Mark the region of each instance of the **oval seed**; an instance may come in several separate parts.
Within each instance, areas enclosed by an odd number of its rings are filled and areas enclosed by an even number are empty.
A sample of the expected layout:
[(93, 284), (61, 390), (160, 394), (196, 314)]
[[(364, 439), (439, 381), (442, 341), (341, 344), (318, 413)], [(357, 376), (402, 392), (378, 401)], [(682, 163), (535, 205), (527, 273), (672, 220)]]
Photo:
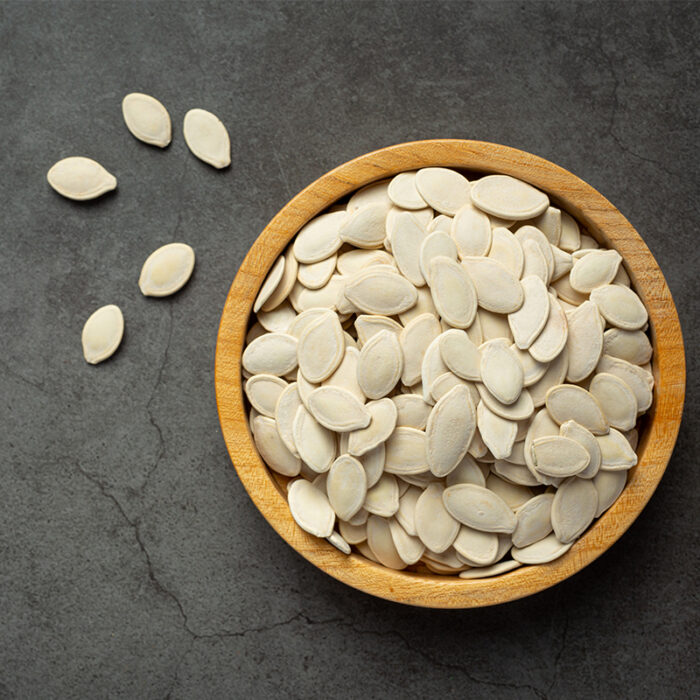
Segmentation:
[(225, 126), (214, 114), (205, 110), (196, 108), (188, 111), (185, 116), (183, 124), (183, 134), (187, 145), (191, 152), (201, 160), (218, 169), (224, 168), (230, 165), (231, 161), (229, 136)]
[(145, 143), (163, 148), (170, 144), (172, 132), (170, 116), (161, 102), (149, 95), (141, 93), (129, 93), (122, 99), (122, 113), (127, 127), (134, 137)]
[(340, 533), (344, 540), (350, 545), (356, 545), (366, 541), (366, 523), (355, 525), (345, 521), (339, 520), (338, 524)]
[(494, 563), (498, 550), (499, 539), (496, 533), (481, 531), (462, 525), (453, 545), (457, 554), (469, 560), (470, 565), (482, 566), (486, 566)]
[(480, 371), (482, 382), (494, 397), (503, 404), (513, 404), (518, 398), (523, 388), (524, 374), (522, 366), (516, 357), (511, 353), (508, 342), (503, 338), (485, 342), (479, 349), (481, 354)]
[(559, 541), (554, 533), (532, 544), (522, 548), (513, 547), (511, 550), (511, 557), (522, 564), (542, 564), (550, 562), (558, 558), (564, 554), (573, 546), (573, 542), (566, 544)]
[(466, 203), (455, 215), (451, 225), (451, 235), (455, 242), (460, 258), (471, 256), (485, 256), (489, 251), (492, 241), (492, 233), (491, 226), (488, 216), (474, 207), (471, 203)]
[(335, 254), (323, 260), (309, 264), (300, 264), (298, 267), (297, 278), (302, 285), (310, 289), (320, 289), (326, 285), (335, 271), (337, 261), (337, 257)]
[(386, 449), (383, 443), (359, 457), (357, 457), (365, 470), (368, 488), (370, 488), (378, 482), (384, 471)]
[(282, 439), (275, 421), (271, 418), (264, 416), (258, 416), (252, 421), (254, 440), (257, 448), (264, 462), (273, 470), (285, 476), (293, 477), (300, 473), (301, 465), (300, 459), (289, 450)]
[(326, 540), (340, 551), (347, 555), (351, 554), (351, 548), (348, 542), (337, 532), (333, 532)]
[(379, 399), (388, 394), (394, 387), (399, 380), (403, 367), (403, 357), (397, 335), (384, 329), (372, 337), (361, 349), (357, 372), (358, 382), (365, 396), (371, 399)]
[(391, 236), (392, 251), (397, 265), (402, 274), (411, 282), (418, 287), (425, 284), (425, 279), (420, 266), (420, 256), (421, 246), (426, 238), (425, 230), (410, 212), (402, 212), (396, 216)]
[(628, 385), (635, 395), (638, 405), (638, 412), (644, 412), (650, 408), (653, 400), (653, 391), (654, 382), (653, 375), (644, 369), (621, 359), (603, 355), (600, 360), (596, 369), (598, 373), (602, 372), (612, 374), (620, 378)]
[(352, 249), (338, 255), (337, 260), (337, 270), (342, 275), (350, 277), (376, 264), (388, 264), (394, 266), (393, 256), (382, 250)]
[[(532, 474), (527, 466), (513, 463), (505, 460), (496, 460), (493, 464), (491, 468), (495, 474), (513, 484), (518, 485), (532, 487), (539, 486), (541, 482)], [(512, 458), (509, 456), (509, 460)]]
[(453, 216), (463, 206), (470, 200), (470, 185), (468, 180), (461, 174), (451, 169), (435, 167), (429, 167), (417, 170), (415, 184), (419, 193), (424, 200), (430, 206), (441, 214)]
[(399, 319), (404, 326), (416, 317), (425, 313), (430, 313), (436, 316), (438, 315), (437, 311), (433, 302), (431, 291), (427, 286), (416, 288), (417, 294), (417, 299), (415, 305), (406, 311), (399, 314)]
[(282, 393), (288, 386), (287, 382), (280, 378), (273, 375), (259, 374), (253, 376), (245, 382), (244, 389), (247, 396), (251, 404), (260, 414), (274, 418), (276, 405)]
[(521, 283), (513, 274), (497, 261), (489, 258), (479, 257), (463, 257), (462, 264), (466, 269), (475, 287), (479, 306), (491, 312), (503, 314), (515, 312), (523, 305), (524, 295)]
[(564, 275), (563, 277), (551, 283), (551, 287), (556, 291), (558, 298), (563, 301), (572, 305), (577, 306), (587, 300), (587, 296), (576, 291), (570, 286), (569, 279), (569, 275)]
[(367, 525), (367, 543), (373, 553), (376, 557), (379, 563), (389, 568), (399, 570), (405, 568), (405, 563), (401, 558), (394, 544), (388, 521), (375, 515), (371, 515), (368, 520)]
[(261, 310), (258, 313), (258, 319), (261, 325), (269, 332), (277, 332), (288, 333), (289, 330), (297, 315), (289, 302), (287, 300), (272, 310), (267, 312)]
[(298, 345), (298, 355), (300, 371), (309, 382), (318, 383), (330, 377), (340, 364), (345, 354), (345, 343), (342, 328), (336, 314), (326, 314), (321, 316), (308, 325), (302, 333)]
[(409, 427), (421, 430), (425, 429), (430, 412), (432, 407), (423, 400), (422, 397), (414, 394), (402, 394), (391, 397), (397, 409), (397, 416), (396, 425), (400, 427)]
[(317, 421), (325, 427), (336, 432), (348, 432), (366, 428), (370, 423), (371, 415), (367, 408), (349, 391), (339, 387), (325, 386), (316, 389), (309, 394), (308, 401), (308, 409)]
[(563, 384), (551, 388), (547, 393), (545, 401), (547, 409), (552, 418), (560, 425), (568, 420), (574, 420), (595, 435), (607, 433), (609, 428), (608, 423), (596, 398), (586, 390), (576, 385)]
[(588, 390), (598, 401), (610, 425), (623, 431), (630, 430), (635, 427), (637, 416), (637, 401), (633, 392), (625, 382), (617, 376), (607, 373), (598, 373), (593, 377)]
[(336, 443), (334, 434), (319, 424), (304, 406), (299, 406), (293, 424), (293, 433), (294, 443), (301, 458), (311, 469), (318, 473), (323, 473), (328, 471), (336, 456)]
[(525, 263), (523, 272), (523, 276), (529, 274), (527, 270), (528, 266), (528, 257), (534, 260), (531, 251), (529, 254), (530, 246), (528, 240), (536, 244), (540, 250), (545, 261), (547, 272), (547, 276), (543, 280), (547, 285), (553, 274), (554, 270), (554, 259), (552, 251), (552, 247), (545, 235), (536, 227), (528, 225), (524, 225), (519, 228), (515, 234), (522, 246), (525, 258)]
[(401, 380), (404, 385), (411, 386), (421, 380), (421, 375), (423, 358), (428, 347), (441, 333), (440, 323), (433, 314), (422, 314), (409, 322), (399, 335), (399, 339), (404, 359)]
[(529, 387), (537, 383), (544, 375), (548, 368), (548, 364), (537, 362), (527, 350), (522, 350), (513, 344), (510, 349), (520, 363), (523, 369), (523, 387)]
[(387, 210), (385, 204), (377, 203), (360, 207), (349, 213), (339, 227), (338, 234), (341, 240), (357, 247), (366, 249), (377, 248), (381, 246), (385, 236), (385, 219)]
[(420, 496), (416, 503), (414, 516), (417, 535), (427, 548), (436, 553), (441, 553), (449, 549), (457, 536), (461, 525), (448, 512), (443, 501), (443, 487), (437, 483), (430, 483)]
[(517, 426), (513, 421), (507, 420), (497, 415), (487, 408), (485, 402), (481, 401), (477, 408), (477, 421), (480, 435), (486, 445), (496, 459), (504, 459), (510, 455), (517, 431)]
[(529, 488), (521, 485), (513, 484), (499, 477), (491, 472), (486, 479), (486, 488), (494, 493), (502, 499), (508, 506), (511, 510), (515, 511), (534, 496), (533, 491)]
[[(477, 314), (478, 323), (481, 329), (482, 342), (499, 338), (504, 338), (512, 343), (513, 339), (506, 315), (493, 313), (482, 308), (480, 308)], [(474, 343), (477, 343), (472, 333), (472, 328), (476, 323), (466, 331)]]
[(421, 196), (416, 186), (416, 171), (408, 171), (397, 174), (390, 182), (387, 191), (388, 196), (395, 205), (404, 209), (414, 210), (426, 208), (427, 204)]
[(472, 402), (479, 402), (479, 397), (478, 392), (473, 384), (459, 378), (450, 372), (446, 372), (434, 381), (430, 389), (431, 395), (435, 401), (439, 401), (443, 397), (452, 389), (457, 386), (461, 386), (467, 389), (472, 398)]
[(362, 429), (356, 430), (349, 435), (348, 450), (351, 455), (360, 456), (365, 454), (387, 440), (393, 432), (396, 425), (397, 413), (396, 404), (390, 399), (381, 399), (377, 401), (370, 401), (365, 408), (370, 418), (369, 424)]
[(622, 259), (618, 252), (614, 250), (596, 250), (576, 261), (570, 273), (569, 280), (572, 288), (581, 293), (589, 293), (597, 287), (610, 284), (616, 275)]
[(287, 497), (291, 514), (295, 521), (303, 530), (318, 537), (328, 537), (332, 534), (335, 521), (335, 515), (325, 494), (305, 479), (297, 479), (289, 485)]
[(610, 284), (598, 287), (591, 292), (590, 298), (598, 307), (603, 317), (613, 326), (626, 330), (637, 330), (643, 327), (648, 321), (648, 315), (647, 311), (638, 295), (629, 288), (621, 285)]
[(637, 464), (638, 459), (636, 454), (627, 440), (621, 433), (613, 428), (611, 428), (608, 434), (599, 436), (596, 438), (601, 451), (601, 469), (606, 471), (619, 470), (625, 470), (629, 469)]
[(435, 476), (442, 477), (450, 473), (459, 464), (466, 454), (476, 428), (476, 416), (469, 390), (464, 386), (455, 386), (437, 402), (429, 417), (426, 430), (426, 456), (431, 471)]
[(529, 386), (528, 390), (531, 396), (534, 406), (539, 408), (545, 404), (546, 395), (550, 388), (563, 383), (565, 379), (568, 366), (568, 354), (565, 347), (554, 360), (549, 363), (543, 376), (534, 384)]
[(580, 231), (577, 221), (566, 212), (561, 211), (561, 234), (558, 247), (563, 250), (570, 253), (579, 249), (580, 245)]
[(329, 470), (326, 482), (326, 489), (329, 501), (338, 518), (345, 521), (349, 520), (360, 510), (365, 500), (367, 489), (367, 483), (365, 471), (361, 463), (350, 455), (342, 455), (336, 459)]
[(387, 210), (391, 205), (391, 201), (388, 196), (388, 191), (389, 179), (384, 179), (370, 184), (354, 192), (350, 198), (347, 205), (347, 211), (350, 212), (363, 207), (376, 204), (383, 204)]
[(529, 347), (529, 352), (536, 361), (543, 363), (550, 362), (560, 355), (567, 342), (569, 332), (567, 318), (557, 299), (550, 295), (549, 311), (546, 323), (542, 330)]
[(504, 404), (498, 401), (488, 390), (483, 384), (479, 383), (476, 386), (483, 404), (492, 412), (497, 416), (508, 421), (520, 421), (528, 419), (534, 411), (534, 404), (528, 389), (523, 389), (518, 399), (512, 404)]
[(105, 360), (115, 353), (122, 340), (124, 328), (124, 320), (123, 315), (119, 307), (115, 305), (106, 305), (94, 311), (84, 324), (82, 332), (82, 347), (85, 360), (91, 364), (97, 364)]
[(411, 565), (417, 563), (425, 551), (425, 547), (418, 537), (410, 535), (395, 518), (391, 518), (388, 522), (394, 545), (399, 556), (406, 565)]
[(467, 454), (461, 461), (454, 470), (449, 473), (446, 478), (446, 485), (451, 486), (462, 483), (470, 483), (485, 487), (485, 478), (481, 470), (478, 465), (471, 456)]
[(591, 480), (598, 494), (598, 505), (596, 510), (595, 517), (599, 517), (610, 508), (620, 495), (624, 488), (627, 478), (627, 470), (613, 471), (601, 471)]
[(554, 533), (559, 541), (565, 544), (570, 543), (583, 534), (593, 520), (597, 509), (598, 499), (597, 490), (590, 480), (573, 477), (561, 483), (554, 496), (551, 512), (551, 519)]
[(364, 404), (366, 400), (357, 380), (357, 367), (359, 363), (359, 351), (356, 347), (346, 345), (343, 359), (338, 367), (330, 377), (323, 382), (323, 386), (334, 387), (339, 387), (348, 391), (357, 398), (360, 403)]
[(592, 478), (597, 474), (600, 468), (602, 459), (600, 447), (598, 441), (594, 435), (588, 430), (574, 421), (570, 420), (563, 423), (560, 428), (560, 436), (574, 440), (583, 446), (589, 454), (589, 464), (583, 471), (578, 474), (579, 478)]
[(558, 436), (549, 436), (536, 439), (532, 442), (533, 461), (537, 472), (552, 477), (569, 477), (581, 472), (590, 464), (590, 456), (587, 450), (579, 443), (569, 438)]
[(465, 571), (460, 572), (459, 577), (463, 579), (473, 579), (493, 577), (509, 572), (520, 567), (521, 563), (513, 560), (506, 560), (508, 561), (499, 562), (490, 566), (486, 567), (473, 568)]
[(395, 516), (396, 519), (408, 534), (415, 537), (417, 534), (415, 527), (415, 507), (418, 499), (422, 493), (421, 489), (415, 486), (409, 486), (405, 493), (399, 498), (399, 508)]
[(277, 429), (283, 442), (287, 448), (293, 455), (298, 456), (298, 452), (294, 441), (293, 432), (293, 426), (297, 411), (302, 404), (298, 389), (298, 383), (293, 383), (286, 386), (280, 395), (276, 404), (274, 416), (277, 425)]
[(506, 228), (500, 227), (492, 228), (492, 239), (488, 257), (500, 263), (507, 269), (517, 278), (521, 278), (524, 264), (524, 257), (522, 247), (513, 233)]
[(542, 539), (552, 532), (551, 512), (554, 495), (545, 492), (534, 497), (521, 506), (516, 513), (517, 524), (512, 536), (513, 547), (524, 548)]
[(573, 263), (573, 259), (571, 255), (561, 250), (555, 246), (551, 246), (554, 263), (554, 267), (551, 279), (553, 281), (559, 279), (571, 271)]
[(295, 237), (292, 249), (295, 258), (301, 263), (310, 264), (324, 260), (333, 255), (341, 247), (342, 243), (339, 234), (339, 230), (347, 215), (343, 210), (319, 215), (304, 225)]
[(442, 360), (448, 369), (462, 379), (477, 381), (481, 381), (481, 372), (480, 368), (481, 354), (479, 349), (464, 331), (457, 329), (451, 329), (441, 334), (439, 342), (439, 349)]
[(453, 217), (448, 216), (440, 214), (428, 222), (427, 231), (429, 233), (440, 231), (450, 234), (451, 230)]
[(373, 267), (358, 275), (346, 285), (345, 295), (357, 308), (366, 313), (393, 316), (409, 309), (416, 303), (417, 295), (415, 286), (402, 276), (391, 272), (387, 268)]
[(568, 335), (567, 345), (568, 357), (567, 381), (572, 383), (581, 381), (590, 375), (598, 363), (602, 352), (603, 342), (603, 326), (596, 305), (590, 301), (586, 301), (576, 309), (567, 313)]
[(444, 256), (456, 261), (458, 257), (457, 252), (457, 248), (453, 239), (446, 233), (442, 231), (436, 231), (427, 235), (421, 242), (419, 256), (419, 266), (421, 274), (424, 280), (429, 282), (429, 266), (432, 259), (439, 256)]
[(424, 431), (406, 427), (397, 427), (386, 441), (386, 455), (384, 468), (386, 472), (402, 475), (412, 475), (425, 473), (429, 470), (426, 447), (426, 435)]
[(535, 467), (532, 450), (532, 444), (535, 439), (547, 436), (555, 436), (560, 434), (560, 429), (557, 423), (554, 422), (545, 409), (541, 409), (533, 418), (527, 432), (524, 443), (524, 454), (525, 464), (531, 472), (540, 482), (549, 484), (552, 480), (539, 474)]
[(474, 182), (471, 189), (471, 201), (479, 208), (491, 215), (504, 219), (511, 219), (517, 221), (531, 219), (543, 213), (550, 204), (547, 195), (527, 183), (507, 175), (488, 175)]
[(286, 300), (295, 284), (299, 265), (297, 260), (290, 252), (285, 255), (280, 257), (284, 258), (283, 273), (277, 285), (264, 303), (260, 307), (263, 312), (268, 312), (276, 308)]
[(116, 178), (98, 163), (90, 158), (74, 156), (62, 159), (53, 165), (47, 173), (47, 181), (53, 189), (64, 197), (78, 201), (94, 199), (116, 188), (117, 184)]
[(458, 328), (468, 328), (472, 323), (476, 314), (477, 304), (477, 293), (473, 281), (464, 267), (455, 261), (444, 256), (437, 256), (431, 260), (429, 270), (430, 288), (434, 304), (441, 317), (452, 326)]
[(603, 354), (618, 358), (637, 365), (643, 365), (651, 360), (652, 352), (652, 347), (648, 337), (642, 330), (632, 331), (628, 331), (616, 328), (612, 328), (604, 332), (603, 347)]
[(521, 283), (524, 299), (520, 309), (508, 315), (508, 320), (516, 346), (523, 350), (529, 348), (542, 331), (549, 318), (550, 312), (550, 297), (542, 280), (534, 276), (524, 277)]
[(547, 262), (541, 248), (532, 240), (523, 240), (522, 245), (524, 260), (523, 269), (522, 273), (523, 277), (530, 276), (538, 277), (546, 285), (549, 281), (549, 271), (547, 267)]
[(380, 516), (389, 518), (397, 512), (399, 505), (399, 490), (396, 478), (390, 474), (384, 473), (376, 484), (368, 490), (365, 498), (364, 507), (369, 513)]
[(490, 490), (473, 484), (460, 484), (446, 488), (443, 495), (444, 504), (448, 513), (459, 522), (480, 531), (500, 533), (512, 533), (516, 527), (517, 521), (510, 507), (496, 494)]

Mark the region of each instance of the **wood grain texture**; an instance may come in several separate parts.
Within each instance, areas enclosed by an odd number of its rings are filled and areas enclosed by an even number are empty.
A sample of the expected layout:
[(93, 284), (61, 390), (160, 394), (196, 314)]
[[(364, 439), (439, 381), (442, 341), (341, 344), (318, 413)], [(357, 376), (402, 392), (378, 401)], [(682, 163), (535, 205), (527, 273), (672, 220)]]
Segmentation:
[[(465, 608), (496, 604), (533, 594), (566, 579), (602, 554), (627, 530), (651, 497), (667, 467), (679, 429), (685, 390), (685, 363), (682, 334), (673, 300), (660, 268), (640, 236), (622, 214), (596, 190), (563, 168), (529, 153), (496, 144), (462, 140), (431, 140), (396, 145), (361, 156), (329, 172), (294, 197), (273, 219), (257, 239), (242, 264), (231, 287), (222, 313), (217, 342), (215, 378), (220, 423), (231, 459), (250, 497), (273, 528), (306, 559), (342, 582), (377, 596), (410, 605), (445, 608)], [(277, 482), (261, 460), (250, 435), (243, 398), (240, 359), (252, 304), (269, 268), (303, 224), (338, 199), (371, 182), (405, 171), (428, 166), (444, 166), (473, 171), (506, 173), (546, 191), (553, 203), (572, 214), (599, 242), (620, 252), (634, 285), (648, 309), (654, 353), (653, 368), (656, 383), (652, 408), (644, 420), (638, 448), (639, 462), (629, 475), (627, 486), (618, 500), (563, 557), (547, 565), (527, 566), (488, 580), (462, 580), (457, 577), (388, 570), (355, 553), (346, 557), (325, 541), (306, 534), (293, 522), (283, 492), (284, 479)]]

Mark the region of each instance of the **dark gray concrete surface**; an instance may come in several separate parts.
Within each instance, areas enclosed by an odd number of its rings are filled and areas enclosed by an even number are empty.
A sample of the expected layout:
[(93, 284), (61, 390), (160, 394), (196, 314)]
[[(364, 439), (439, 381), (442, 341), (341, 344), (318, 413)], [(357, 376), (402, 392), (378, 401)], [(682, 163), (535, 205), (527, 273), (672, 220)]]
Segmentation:
[[(698, 158), (698, 3), (330, 3), (212, 3), (5, 2), (0, 5), (0, 684), (1, 698), (453, 697), (504, 698), (684, 698), (698, 695), (698, 374)], [(219, 430), (213, 384), (215, 339), (222, 304), (239, 263), (262, 227), (292, 195), (333, 166), (380, 146), (428, 137), (465, 137), (504, 143), (544, 156), (581, 176), (614, 202), (640, 231), (665, 272), (684, 325), (689, 374), (686, 413), (674, 457), (655, 496), (633, 527), (607, 554), (572, 579), (534, 597), (495, 608), (460, 612), (413, 609), (371, 598), (330, 579), (293, 552), (261, 518), (234, 474)], [(182, 239), (197, 249), (197, 269), (187, 288), (169, 300), (144, 299), (135, 285), (142, 262), (155, 246)], [(73, 204), (48, 189), (44, 174), (55, 160), (75, 153), (95, 157), (120, 179), (118, 191), (94, 203)], [(211, 109), (229, 126), (233, 150), (233, 167), (219, 173), (189, 155), (181, 133), (182, 116), (191, 106)], [(132, 139), (121, 120), (120, 99), (129, 91), (151, 92), (167, 106), (174, 121), (174, 141), (165, 151)], [(80, 345), (81, 325), (95, 307), (119, 303), (126, 317), (126, 339), (115, 358), (95, 368), (83, 362)]]

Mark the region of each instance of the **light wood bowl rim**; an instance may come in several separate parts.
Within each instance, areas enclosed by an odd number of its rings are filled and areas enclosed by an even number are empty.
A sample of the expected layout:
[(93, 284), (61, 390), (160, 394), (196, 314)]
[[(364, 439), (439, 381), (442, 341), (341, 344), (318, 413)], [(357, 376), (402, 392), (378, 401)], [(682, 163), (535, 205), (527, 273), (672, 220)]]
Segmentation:
[[(370, 594), (401, 603), (434, 608), (466, 608), (496, 604), (534, 594), (568, 578), (601, 555), (631, 526), (654, 492), (669, 462), (680, 426), (685, 390), (685, 359), (680, 324), (672, 296), (658, 264), (638, 233), (621, 213), (590, 185), (566, 170), (536, 155), (497, 144), (468, 140), (436, 139), (394, 145), (360, 156), (328, 172), (299, 193), (270, 221), (248, 252), (230, 288), (221, 317), (216, 347), (215, 382), (220, 423), (228, 451), (241, 481), (260, 512), (281, 537), (306, 559), (338, 580)], [(303, 224), (343, 196), (367, 184), (406, 170), (439, 165), (475, 171), (505, 173), (524, 180), (547, 192), (554, 203), (567, 210), (603, 244), (619, 250), (635, 286), (649, 312), (654, 354), (655, 398), (638, 446), (639, 462), (619, 499), (564, 556), (548, 564), (522, 567), (490, 579), (465, 580), (455, 576), (427, 575), (394, 571), (378, 565), (357, 554), (345, 556), (326, 541), (309, 535), (296, 526), (280, 489), (259, 457), (250, 433), (243, 399), (240, 359), (252, 304), (271, 265)]]

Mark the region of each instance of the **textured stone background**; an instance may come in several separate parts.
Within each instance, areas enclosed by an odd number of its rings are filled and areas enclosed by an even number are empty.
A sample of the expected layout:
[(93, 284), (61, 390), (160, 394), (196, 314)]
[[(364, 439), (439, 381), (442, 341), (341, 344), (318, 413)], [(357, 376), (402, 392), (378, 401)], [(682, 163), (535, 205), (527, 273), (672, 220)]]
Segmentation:
[[(698, 3), (244, 3), (8, 2), (0, 4), (0, 566), (0, 698), (388, 697), (395, 696), (539, 698), (697, 696), (698, 554), (698, 326), (698, 43), (700, 16)], [(674, 457), (655, 497), (629, 532), (607, 554), (571, 580), (529, 599), (490, 609), (456, 612), (411, 609), (371, 598), (337, 583), (302, 560), (267, 526), (244, 492), (232, 468), (219, 430), (213, 387), (214, 341), (223, 300), (244, 254), (266, 222), (294, 193), (337, 164), (383, 145), (429, 137), (465, 137), (499, 142), (534, 152), (577, 173), (612, 200), (641, 232), (667, 276), (684, 325), (689, 371), (687, 409)], [(135, 285), (142, 262), (155, 247), (175, 239), (190, 242), (198, 253), (195, 275), (182, 293), (165, 300), (144, 299)], [(119, 191), (91, 204), (73, 204), (49, 190), (44, 173), (55, 160), (73, 154), (91, 155), (119, 177)], [(188, 154), (180, 130), (184, 112), (195, 105), (215, 111), (229, 128), (235, 161), (229, 170), (217, 173)], [(119, 114), (122, 95), (136, 90), (154, 94), (169, 108), (176, 129), (173, 144), (162, 152), (130, 137)], [(94, 308), (107, 302), (121, 305), (128, 324), (124, 343), (114, 359), (96, 368), (84, 364), (80, 347), (80, 327)]]

